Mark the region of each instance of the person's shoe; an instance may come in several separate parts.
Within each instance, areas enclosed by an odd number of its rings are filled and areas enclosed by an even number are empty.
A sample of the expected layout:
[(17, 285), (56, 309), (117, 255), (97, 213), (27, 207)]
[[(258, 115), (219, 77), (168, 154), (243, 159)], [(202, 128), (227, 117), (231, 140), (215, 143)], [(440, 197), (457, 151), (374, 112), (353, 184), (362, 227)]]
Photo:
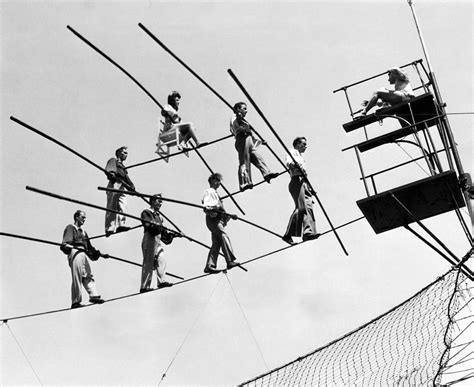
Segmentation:
[(111, 235), (115, 233), (114, 232), (113, 230), (107, 230), (105, 233), (105, 235), (107, 238)]
[(152, 289), (148, 288), (144, 288), (146, 289), (140, 289), (140, 293), (144, 293), (152, 291)]
[(159, 284), (158, 287), (159, 289), (173, 286), (173, 284), (169, 282), (163, 282)]
[(291, 245), (294, 245), (295, 243), (292, 238), (291, 236), (284, 236), (283, 235), (282, 240)]
[(89, 300), (91, 303), (96, 304), (103, 304), (105, 301), (100, 297), (102, 296), (91, 296)]
[(218, 269), (206, 267), (204, 270), (204, 273), (211, 274), (215, 274), (221, 272)]
[(75, 302), (77, 303), (73, 303), (71, 306), (71, 309), (80, 308), (85, 306), (79, 302)]
[(264, 178), (264, 179), (267, 183), (271, 183), (271, 180), (277, 177), (278, 177), (279, 174), (277, 173), (271, 173), (267, 174)]
[(119, 226), (118, 228), (117, 226), (116, 233), (125, 232), (131, 229), (129, 228), (131, 227), (125, 226)]
[(303, 235), (303, 241), (313, 240), (319, 238), (321, 234), (320, 233), (317, 233), (313, 234), (307, 234)]
[(253, 184), (251, 183), (247, 184), (246, 184), (242, 186), (241, 185), (240, 191), (242, 192), (249, 189), (253, 189)]
[(240, 265), (240, 263), (236, 261), (232, 261), (227, 264), (227, 268), (228, 270), (232, 269), (232, 268)]

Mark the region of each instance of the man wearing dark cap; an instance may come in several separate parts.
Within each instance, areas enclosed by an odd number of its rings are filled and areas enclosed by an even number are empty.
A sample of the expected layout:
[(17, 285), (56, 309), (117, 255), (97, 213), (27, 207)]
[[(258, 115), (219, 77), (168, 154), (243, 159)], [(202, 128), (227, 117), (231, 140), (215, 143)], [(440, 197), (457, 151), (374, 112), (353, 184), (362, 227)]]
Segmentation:
[(150, 209), (145, 209), (141, 214), (142, 223), (144, 228), (144, 233), (142, 241), (143, 262), (141, 279), (140, 294), (151, 290), (150, 286), (152, 281), (153, 271), (155, 271), (157, 278), (157, 288), (169, 287), (173, 285), (165, 280), (166, 261), (164, 255), (164, 251), (161, 242), (168, 244), (172, 243), (173, 236), (166, 232), (162, 225), (162, 219), (159, 212), (162, 204), (161, 198), (161, 194), (154, 194), (150, 201)]

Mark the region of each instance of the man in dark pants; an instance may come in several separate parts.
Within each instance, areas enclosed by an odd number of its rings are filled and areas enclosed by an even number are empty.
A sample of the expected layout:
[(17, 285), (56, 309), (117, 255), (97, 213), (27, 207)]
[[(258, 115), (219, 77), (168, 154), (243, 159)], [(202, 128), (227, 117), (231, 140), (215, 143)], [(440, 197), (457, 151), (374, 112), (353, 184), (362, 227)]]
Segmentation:
[(156, 270), (157, 284), (158, 288), (169, 287), (173, 285), (165, 280), (166, 261), (164, 257), (164, 250), (160, 242), (168, 244), (172, 242), (172, 237), (162, 228), (162, 219), (159, 213), (162, 203), (161, 199), (161, 194), (155, 194), (150, 201), (150, 209), (145, 209), (141, 214), (142, 223), (144, 228), (144, 233), (142, 241), (143, 262), (141, 279), (140, 294), (151, 290), (150, 286), (152, 281), (153, 271)]
[[(123, 146), (114, 151), (116, 156), (117, 157), (109, 159), (105, 168), (109, 182), (107, 188), (124, 191), (125, 190), (135, 191), (135, 187), (133, 183), (130, 179), (123, 163), (126, 159), (128, 155), (127, 147)], [(129, 227), (125, 226), (126, 217), (115, 212), (107, 211), (105, 215), (105, 232), (107, 237), (116, 232), (121, 232), (129, 230)], [(107, 191), (107, 209), (109, 209), (120, 212), (125, 212), (126, 200), (126, 195), (121, 193), (111, 192)]]
[(238, 153), (239, 161), (238, 175), (240, 188), (241, 191), (254, 188), (251, 177), (251, 164), (254, 164), (260, 171), (265, 181), (268, 183), (279, 174), (270, 172), (262, 157), (257, 150), (256, 140), (254, 138), (250, 126), (245, 119), (247, 108), (246, 104), (242, 102), (239, 102), (234, 105), (234, 114), (231, 119), (230, 124), (230, 129), (235, 138), (235, 147)]

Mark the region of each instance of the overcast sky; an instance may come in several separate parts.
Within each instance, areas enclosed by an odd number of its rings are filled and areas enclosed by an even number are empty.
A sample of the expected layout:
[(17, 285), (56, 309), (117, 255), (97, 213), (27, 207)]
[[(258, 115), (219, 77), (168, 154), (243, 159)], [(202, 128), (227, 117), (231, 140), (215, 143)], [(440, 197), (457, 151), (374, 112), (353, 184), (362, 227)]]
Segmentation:
[[(154, 158), (160, 108), (125, 75), (66, 29), (68, 24), (129, 70), (162, 105), (171, 90), (181, 91), (180, 113), (184, 121), (193, 121), (203, 142), (229, 135), (230, 110), (137, 26), (140, 21), (231, 103), (246, 99), (225, 70), (232, 69), (289, 147), (295, 136), (306, 135), (309, 146), (305, 156), (310, 179), (335, 227), (362, 216), (355, 202), (366, 196), (354, 153), (340, 150), (363, 140), (361, 130), (346, 134), (341, 125), (350, 120), (344, 94), (331, 92), (342, 86), (424, 57), (407, 1), (206, 2), (125, 1), (119, 2), (1, 1), (1, 231), (59, 242), (76, 209), (84, 209), (88, 215), (85, 227), (91, 237), (104, 233), (104, 212), (24, 190), (27, 185), (105, 207), (105, 193), (96, 189), (107, 184), (104, 174), (72, 154), (8, 119), (12, 115), (70, 146), (102, 167), (121, 145), (129, 146), (128, 166)], [(237, 384), (281, 365), (334, 340), (397, 305), (447, 271), (451, 265), (403, 228), (376, 235), (365, 219), (337, 231), (350, 255), (346, 257), (333, 234), (250, 263), (247, 272), (235, 269), (225, 275), (210, 276), (166, 289), (88, 308), (8, 322), (42, 383), (52, 385), (127, 384), (156, 385), (172, 360), (164, 384)], [(471, 1), (419, 1), (414, 2), (448, 113), (473, 112), (473, 6)], [(54, 246), (1, 237), (1, 318), (70, 307), (70, 278), (66, 257)], [(208, 170), (195, 154), (130, 169), (129, 174), (140, 191), (199, 204), (207, 184)], [(289, 177), (285, 175), (235, 197), (249, 220), (282, 235), (294, 206), (287, 189)], [(99, 290), (105, 299), (139, 292), (140, 268), (116, 261), (100, 260), (91, 264)], [(244, 261), (286, 246), (278, 237), (234, 220), (227, 227), (238, 260)], [(6, 326), (1, 326), (1, 385), (39, 383)], [(202, 274), (208, 250), (182, 238), (165, 247), (169, 271), (187, 278)], [(224, 184), (233, 192), (238, 189), (237, 157), (232, 138), (201, 151), (210, 166), (224, 175)], [(189, 236), (210, 245), (204, 214), (198, 209), (165, 202), (162, 210)], [(141, 263), (141, 228), (127, 233), (93, 241), (102, 252)], [(469, 247), (454, 212), (426, 220), (426, 224), (459, 256), (464, 255)], [(473, 115), (450, 115), (450, 121), (465, 170), (473, 172)], [(362, 156), (367, 174), (391, 164), (419, 156), (415, 148), (388, 145)], [(427, 176), (423, 170), (414, 164), (379, 179), (381, 191)], [(251, 105), (247, 117), (282, 159), (286, 153)], [(370, 96), (374, 88), (388, 85), (385, 76), (349, 92), (353, 105)], [(139, 198), (129, 198), (128, 212), (138, 216), (146, 206)], [(271, 170), (281, 171), (282, 167), (267, 149), (260, 149)], [(325, 232), (330, 228), (319, 206), (315, 207), (318, 231)], [(396, 127), (392, 122), (370, 128), (371, 137)], [(227, 211), (237, 213), (236, 207), (226, 199)], [(253, 168), (254, 182), (262, 178)]]

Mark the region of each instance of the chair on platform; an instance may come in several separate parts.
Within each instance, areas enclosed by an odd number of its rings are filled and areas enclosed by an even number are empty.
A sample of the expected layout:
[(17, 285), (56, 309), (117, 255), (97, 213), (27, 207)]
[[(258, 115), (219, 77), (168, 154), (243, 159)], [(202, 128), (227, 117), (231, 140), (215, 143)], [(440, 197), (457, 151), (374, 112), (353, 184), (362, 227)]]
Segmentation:
[[(164, 126), (164, 122), (160, 120), (161, 126), (160, 131), (158, 137), (157, 148), (155, 152), (162, 157), (163, 157), (166, 162), (169, 162), (170, 148), (174, 146), (179, 146), (182, 140), (180, 133), (179, 127), (173, 127), (165, 131), (163, 130)], [(189, 158), (188, 151), (183, 153)]]

